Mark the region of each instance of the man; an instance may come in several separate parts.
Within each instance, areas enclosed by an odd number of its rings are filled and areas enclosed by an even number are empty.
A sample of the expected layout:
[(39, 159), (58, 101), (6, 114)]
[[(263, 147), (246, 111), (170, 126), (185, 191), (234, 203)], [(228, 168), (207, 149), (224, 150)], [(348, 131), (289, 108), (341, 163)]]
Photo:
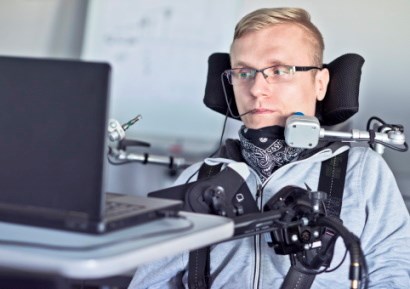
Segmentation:
[[(316, 102), (324, 98), (329, 80), (329, 71), (321, 68), (324, 45), (320, 32), (310, 21), (310, 15), (302, 9), (289, 8), (259, 9), (247, 15), (237, 24), (230, 54), (232, 69), (225, 74), (233, 87), (238, 111), (244, 124), (239, 132), (239, 140), (227, 140), (217, 159), (208, 159), (207, 163), (217, 163), (246, 162), (252, 174), (246, 181), (260, 208), (283, 187), (290, 185), (317, 189), (322, 162), (349, 149), (349, 154), (342, 208), (340, 217), (347, 228), (361, 239), (361, 244), (368, 266), (369, 288), (410, 288), (410, 218), (390, 169), (379, 155), (367, 148), (361, 147), (350, 148), (346, 145), (329, 144), (318, 150), (306, 150), (291, 148), (286, 145), (283, 134), (285, 121), (293, 112), (301, 112), (310, 116), (314, 116)], [(261, 289), (280, 288), (290, 267), (289, 257), (277, 255), (267, 243), (264, 234), (239, 239), (212, 246), (210, 256), (210, 288), (257, 288)], [(138, 268), (129, 288), (188, 288), (188, 252), (168, 258)], [(346, 250), (342, 241), (338, 239), (330, 268), (336, 267), (339, 263), (343, 263), (336, 271), (318, 274), (310, 288), (316, 289), (329, 289), (348, 288), (349, 280), (348, 270), (349, 262), (342, 261)], [(178, 183), (184, 183), (202, 164), (196, 164), (181, 174)]]

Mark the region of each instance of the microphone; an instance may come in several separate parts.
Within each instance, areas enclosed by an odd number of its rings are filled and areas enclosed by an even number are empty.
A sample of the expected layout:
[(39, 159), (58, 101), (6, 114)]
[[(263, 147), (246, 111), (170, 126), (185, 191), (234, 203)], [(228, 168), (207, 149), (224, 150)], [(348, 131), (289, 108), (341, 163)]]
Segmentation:
[(317, 146), (320, 136), (320, 123), (316, 117), (305, 116), (302, 112), (297, 112), (291, 116), (287, 118), (285, 125), (285, 130), (284, 134), (286, 143), (291, 147), (306, 148), (312, 148)]
[(239, 118), (245, 115), (253, 112), (253, 110), (250, 110), (246, 112), (238, 115)]
[(126, 123), (122, 125), (116, 120), (111, 118), (108, 122), (108, 136), (111, 141), (120, 141), (124, 139), (125, 137), (125, 131), (131, 126), (141, 119), (142, 119), (142, 115), (138, 115)]
[[(385, 146), (402, 152), (407, 151), (408, 147), (405, 138), (403, 126), (399, 125), (389, 125), (384, 123), (375, 130), (361, 131), (353, 128), (350, 132), (330, 131), (320, 127), (320, 124), (317, 118), (313, 116), (306, 116), (299, 112), (287, 118), (285, 125), (285, 140), (288, 145), (292, 147), (305, 148), (312, 148), (318, 145), (319, 139), (330, 141), (355, 142), (365, 141), (369, 142), (373, 149), (380, 154), (383, 154)], [(397, 146), (404, 146), (401, 148)]]

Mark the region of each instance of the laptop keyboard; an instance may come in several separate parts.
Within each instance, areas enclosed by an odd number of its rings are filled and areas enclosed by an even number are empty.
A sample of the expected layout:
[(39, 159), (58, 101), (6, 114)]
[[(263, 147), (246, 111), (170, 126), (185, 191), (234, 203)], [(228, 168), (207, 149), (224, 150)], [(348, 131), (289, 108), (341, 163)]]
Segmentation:
[(117, 202), (113, 200), (106, 200), (105, 212), (105, 216), (108, 217), (112, 217), (126, 214), (132, 212), (138, 211), (143, 209), (146, 207), (144, 206), (135, 204), (131, 204), (127, 203)]

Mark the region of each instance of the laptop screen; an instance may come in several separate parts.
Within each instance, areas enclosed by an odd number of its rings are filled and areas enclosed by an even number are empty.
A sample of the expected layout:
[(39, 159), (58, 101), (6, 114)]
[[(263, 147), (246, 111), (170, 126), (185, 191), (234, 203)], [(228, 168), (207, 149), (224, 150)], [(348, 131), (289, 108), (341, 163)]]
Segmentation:
[(68, 60), (8, 57), (0, 57), (0, 203), (10, 205), (47, 208), (59, 210), (86, 212), (97, 218), (100, 214), (103, 177), (103, 169), (110, 68), (108, 64)]

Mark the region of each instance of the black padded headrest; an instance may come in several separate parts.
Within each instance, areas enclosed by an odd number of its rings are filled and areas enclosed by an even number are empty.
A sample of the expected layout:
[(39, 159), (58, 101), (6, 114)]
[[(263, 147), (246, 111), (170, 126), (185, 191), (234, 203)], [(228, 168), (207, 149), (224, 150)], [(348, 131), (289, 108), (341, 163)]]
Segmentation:
[[(350, 53), (341, 56), (330, 63), (323, 66), (329, 69), (330, 77), (326, 95), (323, 101), (317, 102), (316, 111), (316, 116), (322, 125), (334, 125), (342, 122), (348, 119), (356, 113), (359, 108), (359, 104), (358, 100), (361, 74), (361, 69), (364, 62), (364, 58), (357, 54)], [(228, 109), (223, 90), (221, 76), (224, 71), (231, 68), (229, 54), (225, 53), (213, 53), (208, 60), (208, 70), (207, 81), (205, 89), (204, 104), (209, 108), (225, 115)], [(238, 115), (232, 86), (223, 78), (225, 85), (228, 100), (231, 102), (231, 109), (233, 114)]]

